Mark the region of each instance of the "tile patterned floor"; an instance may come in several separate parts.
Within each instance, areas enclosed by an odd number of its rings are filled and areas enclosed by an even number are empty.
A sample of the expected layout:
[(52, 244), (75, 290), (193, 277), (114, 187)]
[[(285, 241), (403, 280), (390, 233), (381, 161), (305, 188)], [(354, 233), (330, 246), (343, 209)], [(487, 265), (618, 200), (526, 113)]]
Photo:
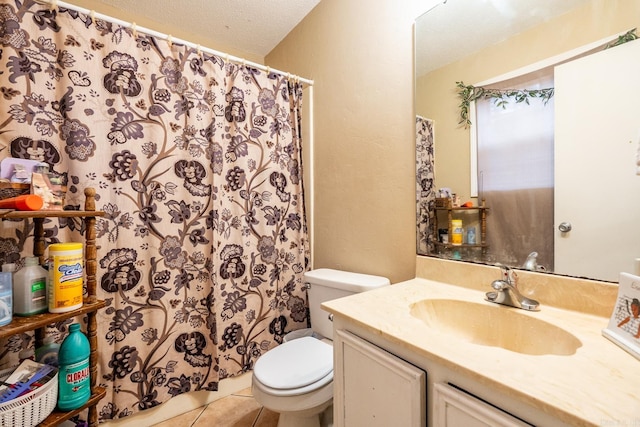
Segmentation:
[(154, 427), (209, 427), (213, 426), (218, 427), (276, 427), (279, 418), (278, 414), (260, 406), (255, 400), (251, 393), (251, 389), (248, 388), (239, 392), (220, 399), (205, 406), (154, 425)]

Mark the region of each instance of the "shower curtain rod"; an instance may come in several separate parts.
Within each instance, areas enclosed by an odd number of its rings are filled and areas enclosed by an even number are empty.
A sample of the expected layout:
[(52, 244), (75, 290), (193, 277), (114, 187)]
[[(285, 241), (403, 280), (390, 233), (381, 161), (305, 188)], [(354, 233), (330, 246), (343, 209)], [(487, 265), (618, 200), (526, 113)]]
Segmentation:
[(279, 70), (241, 58), (198, 45), (179, 38), (174, 38), (169, 34), (162, 33), (143, 27), (139, 27), (133, 22), (129, 23), (100, 13), (65, 2), (56, 0), (36, 0), (37, 3), (44, 4), (48, 4), (51, 9), (57, 9), (60, 7), (73, 10), (90, 16), (92, 20), (96, 18), (105, 21), (131, 29), (134, 33), (141, 32), (167, 41), (169, 45), (174, 43), (183, 44), (196, 49), (199, 52), (206, 52), (224, 58), (227, 62), (232, 61), (239, 64), (246, 65), (262, 70), (268, 73), (272, 72), (278, 74), (286, 76), (309, 86), (313, 86), (313, 81), (290, 73)]

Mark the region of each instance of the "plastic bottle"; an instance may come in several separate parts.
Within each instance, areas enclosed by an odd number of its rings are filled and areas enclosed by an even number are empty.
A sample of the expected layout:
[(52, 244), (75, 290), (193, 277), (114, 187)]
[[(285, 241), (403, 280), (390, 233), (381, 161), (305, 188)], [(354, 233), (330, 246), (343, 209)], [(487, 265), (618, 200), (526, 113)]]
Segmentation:
[(12, 281), (13, 283), (12, 273), (15, 269), (15, 264), (3, 264), (2, 269), (2, 273), (0, 273), (0, 327), (8, 324), (12, 321), (13, 305), (13, 296)]
[(463, 241), (463, 233), (462, 220), (455, 219), (451, 221), (451, 244), (456, 245), (462, 245)]
[(83, 303), (83, 247), (82, 243), (58, 243), (49, 245), (49, 249), (50, 266), (48, 278), (48, 310), (52, 313), (61, 313), (71, 311), (82, 307)]
[(47, 289), (46, 284), (48, 272), (39, 265), (39, 261), (37, 257), (25, 257), (25, 267), (13, 274), (13, 311), (15, 315), (22, 316), (28, 316), (40, 313), (46, 312), (48, 308), (47, 303)]
[(58, 377), (58, 382), (59, 386), (57, 408), (62, 411), (69, 411), (82, 407), (89, 399), (91, 394), (90, 385), (90, 373), (89, 364), (90, 348), (88, 339), (80, 329), (80, 324), (74, 323), (69, 326), (70, 333), (64, 340), (59, 348), (58, 357), (59, 368)]
[(475, 245), (476, 243), (476, 232), (475, 227), (468, 227), (467, 230), (467, 243), (471, 245)]
[(50, 335), (45, 337), (43, 341), (43, 345), (35, 350), (35, 360), (41, 363), (53, 366), (58, 367), (58, 356), (60, 345), (55, 342), (55, 337)]

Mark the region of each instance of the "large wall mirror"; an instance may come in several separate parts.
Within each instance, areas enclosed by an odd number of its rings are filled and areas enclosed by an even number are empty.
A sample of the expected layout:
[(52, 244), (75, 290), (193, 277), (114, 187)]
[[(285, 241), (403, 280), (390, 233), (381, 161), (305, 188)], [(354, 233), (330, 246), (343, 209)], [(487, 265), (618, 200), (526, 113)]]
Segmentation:
[[(640, 27), (640, 2), (636, 0), (446, 0), (415, 20), (416, 78), (417, 254), (492, 264), (501, 264), (558, 274), (617, 282), (620, 271), (637, 272), (640, 262), (640, 214), (640, 40), (633, 40), (636, 27)], [(531, 90), (554, 89), (553, 96), (537, 106), (547, 117), (534, 119), (531, 129), (494, 100), (485, 108), (479, 100), (471, 103), (467, 123), (461, 116), (460, 83), (475, 87), (511, 89), (511, 84)], [(492, 186), (490, 177), (502, 174), (511, 167), (529, 177), (543, 170), (545, 178), (524, 185), (534, 189), (526, 194), (508, 177), (506, 187)], [(473, 208), (449, 211), (438, 190), (449, 189), (461, 203), (470, 202)], [(452, 245), (451, 219), (462, 219), (462, 245)], [(531, 102), (508, 101), (509, 107), (518, 105), (531, 124), (528, 107), (543, 101), (531, 97)], [(527, 146), (548, 147), (547, 158), (528, 150)], [(531, 136), (541, 128), (548, 128), (550, 141)], [(500, 166), (493, 162), (507, 151), (514, 156)], [(531, 75), (546, 74), (552, 81), (537, 80), (529, 87)], [(496, 138), (497, 121), (507, 132)], [(529, 254), (536, 252), (535, 262), (526, 263)], [(496, 110), (489, 117), (485, 110)]]

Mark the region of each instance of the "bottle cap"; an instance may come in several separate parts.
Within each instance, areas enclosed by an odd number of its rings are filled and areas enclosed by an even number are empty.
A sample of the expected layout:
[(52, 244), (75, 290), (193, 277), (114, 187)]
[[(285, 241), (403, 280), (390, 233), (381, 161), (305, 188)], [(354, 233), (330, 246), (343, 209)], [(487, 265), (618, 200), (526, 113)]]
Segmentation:
[(14, 263), (6, 263), (2, 265), (2, 272), (15, 272), (16, 270), (16, 264)]
[(25, 266), (28, 266), (39, 265), (39, 258), (37, 257), (25, 257)]
[(43, 205), (43, 199), (39, 196), (34, 194), (30, 194), (16, 200), (16, 206), (18, 210), (31, 211), (40, 210)]

